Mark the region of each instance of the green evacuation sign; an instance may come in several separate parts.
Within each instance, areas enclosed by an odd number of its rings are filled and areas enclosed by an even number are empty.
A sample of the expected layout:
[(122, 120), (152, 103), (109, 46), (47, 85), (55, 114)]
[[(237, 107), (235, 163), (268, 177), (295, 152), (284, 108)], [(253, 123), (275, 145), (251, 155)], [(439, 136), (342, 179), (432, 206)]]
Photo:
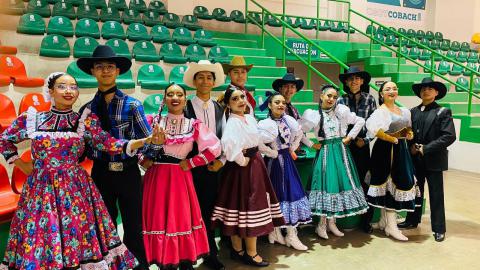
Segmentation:
[[(308, 50), (309, 44), (306, 42), (301, 40), (295, 39), (287, 39), (286, 42), (287, 47), (293, 50), (297, 55), (306, 59), (308, 58)], [(321, 58), (321, 57), (320, 53), (317, 48), (313, 47), (312, 46), (311, 53), (311, 59), (313, 60), (317, 60)], [(294, 55), (288, 49), (287, 51), (287, 55)]]

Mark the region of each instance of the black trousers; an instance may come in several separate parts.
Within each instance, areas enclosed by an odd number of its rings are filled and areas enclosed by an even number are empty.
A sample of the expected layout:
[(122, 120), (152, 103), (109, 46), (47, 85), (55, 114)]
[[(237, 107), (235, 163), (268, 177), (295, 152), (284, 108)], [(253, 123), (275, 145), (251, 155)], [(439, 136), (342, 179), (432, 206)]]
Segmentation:
[[(350, 151), (354, 160), (362, 187), (365, 197), (366, 197), (369, 187), (369, 185), (365, 183), (365, 177), (370, 168), (370, 149), (368, 144), (360, 148), (353, 142), (349, 146)], [(369, 207), (366, 213), (361, 216), (361, 224), (362, 228), (366, 228), (370, 226), (369, 225), (372, 219), (374, 211), (373, 207)]]
[(209, 245), (210, 252), (210, 256), (218, 256), (218, 249), (215, 240), (215, 230), (212, 229), (212, 223), (211, 219), (214, 207), (216, 202), (218, 191), (219, 172), (214, 172), (208, 171), (207, 166), (203, 166), (192, 169), (192, 174), (194, 182), (195, 189), (201, 210), (202, 218), (204, 221), (206, 228)]
[(417, 179), (417, 184), (421, 193), (421, 198), (416, 203), (421, 205), (420, 207), (416, 207), (414, 212), (408, 212), (406, 220), (407, 222), (413, 224), (417, 224), (421, 223), (422, 210), (423, 204), (425, 182), (427, 181), (428, 186), (430, 203), (431, 221), (432, 231), (436, 233), (445, 233), (446, 231), (444, 198), (443, 175), (443, 171), (428, 171), (423, 168), (423, 166), (415, 166), (416, 170), (415, 174)]
[(140, 263), (139, 269), (148, 269), (148, 264), (146, 260), (142, 234), (142, 187), (140, 171), (136, 163), (124, 168), (124, 171), (118, 172), (113, 172), (108, 170), (108, 166), (105, 162), (94, 161), (92, 172), (92, 177), (101, 194), (114, 224), (117, 225), (116, 221), (118, 216), (117, 202), (120, 210), (124, 232), (123, 241), (126, 246), (133, 254)]

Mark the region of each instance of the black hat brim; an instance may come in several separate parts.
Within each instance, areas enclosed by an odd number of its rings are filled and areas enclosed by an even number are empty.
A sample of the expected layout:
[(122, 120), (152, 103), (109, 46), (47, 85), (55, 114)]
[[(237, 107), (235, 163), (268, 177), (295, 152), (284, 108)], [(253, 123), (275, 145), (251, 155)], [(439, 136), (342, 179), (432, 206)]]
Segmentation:
[(346, 83), (347, 78), (353, 75), (359, 76), (359, 77), (363, 78), (364, 81), (362, 86), (361, 87), (361, 91), (365, 92), (369, 92), (369, 84), (371, 80), (371, 76), (368, 72), (364, 71), (357, 71), (359, 72), (345, 73), (339, 74), (339, 79), (342, 83), (344, 85), (344, 89), (346, 92), (350, 92), (350, 90)]
[(289, 83), (293, 83), (296, 85), (297, 91), (299, 91), (303, 88), (304, 84), (304, 81), (300, 79), (297, 79), (293, 81), (291, 80), (277, 79), (272, 83), (272, 87), (275, 91), (279, 92), (281, 86)]
[(438, 100), (442, 99), (446, 94), (447, 93), (447, 89), (444, 83), (436, 81), (431, 81), (433, 82), (423, 83), (413, 84), (412, 87), (413, 92), (421, 99), (420, 92), (423, 87), (431, 87), (437, 90), (438, 92), (438, 94), (435, 99)]
[(77, 60), (77, 66), (83, 71), (88, 74), (92, 74), (91, 71), (95, 62), (106, 61), (114, 62), (119, 70), (120, 68), (120, 73), (118, 74), (123, 74), (130, 70), (132, 64), (131, 60), (125, 57), (120, 56), (117, 56), (113, 57), (89, 57), (81, 58)]

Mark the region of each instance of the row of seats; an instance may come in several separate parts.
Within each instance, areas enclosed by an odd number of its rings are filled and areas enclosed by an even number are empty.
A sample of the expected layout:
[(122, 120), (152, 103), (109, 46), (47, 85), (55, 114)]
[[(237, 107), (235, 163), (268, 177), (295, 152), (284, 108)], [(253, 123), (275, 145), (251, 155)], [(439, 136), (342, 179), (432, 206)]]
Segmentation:
[[(108, 39), (112, 38), (127, 39), (134, 41), (143, 40), (152, 40), (159, 43), (170, 41), (177, 41), (177, 43), (188, 45), (194, 43), (198, 43), (204, 46), (213, 46), (217, 44), (212, 40), (213, 34), (209, 31), (201, 29), (197, 29), (192, 36), (191, 29), (181, 26), (174, 29), (172, 33), (164, 25), (156, 25), (152, 27), (149, 34), (147, 27), (141, 23), (133, 23), (128, 26), (126, 32), (120, 23), (116, 21), (108, 21), (103, 24), (101, 30), (96, 22), (91, 19), (82, 19), (77, 22), (74, 30), (73, 24), (65, 17), (61, 16), (53, 17), (49, 22), (48, 26), (45, 30), (45, 25), (42, 20), (35, 20), (36, 14), (28, 14), (28, 16), (23, 16), (17, 28), (17, 32), (27, 34), (42, 35), (46, 32), (48, 34), (56, 34), (68, 37), (76, 36), (79, 37), (87, 36), (95, 38), (101, 38)], [(33, 17), (34, 19), (29, 19), (25, 17)]]
[[(450, 50), (445, 53), (441, 50), (437, 49), (435, 54), (433, 57), (435, 61), (439, 61), (443, 60), (442, 56), (444, 56), (462, 63), (468, 62), (469, 63), (475, 63), (480, 62), (480, 56), (478, 52), (474, 51), (470, 52), (466, 52), (462, 51), (457, 52)], [(419, 59), (420, 60), (428, 60), (432, 58), (432, 52), (425, 49), (421, 50), (416, 47), (413, 47), (409, 49), (405, 46), (399, 50), (404, 54), (415, 60)]]
[[(449, 62), (441, 60), (438, 64), (433, 64), (434, 68), (435, 66), (436, 71), (443, 75), (449, 74), (453, 76), (458, 76), (462, 74), (466, 76), (470, 76), (472, 72), (464, 67), (456, 64), (450, 64)], [(479, 66), (474, 63), (467, 63), (466, 67), (467, 67), (473, 70), (480, 72), (480, 66)], [(428, 60), (423, 63), (427, 67), (432, 67), (432, 63), (431, 60)], [(429, 72), (430, 69), (424, 68), (425, 72)]]
[[(151, 1), (148, 8), (143, 0), (138, 0), (130, 1), (128, 9), (125, 0), (115, 0), (109, 1), (108, 7), (105, 0), (57, 0), (53, 1), (41, 0), (29, 0), (26, 8), (22, 0), (11, 0), (7, 7), (5, 7), (8, 14), (19, 15), (25, 13), (35, 13), (45, 17), (68, 14), (67, 17), (74, 19), (78, 16), (89, 15), (96, 13), (98, 17), (97, 9), (107, 10), (107, 8), (117, 11), (129, 11), (123, 13), (128, 13), (131, 11), (136, 14), (141, 13), (146, 13), (150, 11), (154, 12), (157, 14), (166, 14), (167, 10), (162, 2), (158, 1)], [(53, 9), (50, 8), (50, 4), (53, 4)], [(75, 6), (78, 9), (75, 11)]]
[(16, 57), (12, 55), (2, 55), (0, 58), (0, 86), (7, 86), (12, 82), (15, 86), (24, 87), (38, 87), (43, 86), (44, 82), (43, 78), (28, 77), (26, 71), (24, 63)]
[(378, 34), (385, 36), (389, 35), (394, 33), (395, 30), (401, 34), (410, 38), (415, 38), (422, 39), (424, 38), (430, 41), (435, 40), (441, 42), (444, 40), (443, 35), (441, 32), (436, 32), (428, 31), (426, 32), (422, 30), (417, 31), (413, 29), (409, 29), (407, 30), (403, 28), (398, 28), (397, 30), (393, 27), (386, 28), (381, 26), (377, 28), (373, 25), (368, 25), (366, 31), (367, 34), (375, 35)]
[[(433, 50), (439, 49), (445, 51), (451, 50), (457, 52), (457, 51), (470, 52), (476, 50), (471, 49), (469, 44), (466, 42), (460, 43), (457, 41), (450, 42), (450, 40), (446, 40), (441, 41), (435, 40), (429, 40), (425, 38), (419, 39), (413, 38), (417, 43), (416, 43), (410, 40), (402, 40), (402, 46), (405, 46), (409, 48), (416, 47), (418, 42), (420, 44), (428, 47)], [(379, 43), (379, 41), (384, 42), (386, 45), (398, 47), (399, 45), (400, 39), (393, 34), (384, 35), (376, 33), (373, 38), (375, 43)]]

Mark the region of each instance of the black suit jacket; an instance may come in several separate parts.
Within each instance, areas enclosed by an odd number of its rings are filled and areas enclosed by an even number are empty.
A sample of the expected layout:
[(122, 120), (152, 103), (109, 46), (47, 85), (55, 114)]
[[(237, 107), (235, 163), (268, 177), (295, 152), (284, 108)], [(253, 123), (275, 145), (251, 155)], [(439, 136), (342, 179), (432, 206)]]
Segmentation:
[(456, 139), (455, 129), (450, 109), (442, 107), (435, 103), (436, 104), (432, 104), (432, 109), (428, 111), (424, 124), (423, 130), (420, 130), (419, 122), (423, 120), (420, 119), (421, 108), (422, 104), (411, 109), (412, 124), (412, 128), (414, 132), (414, 139), (410, 142), (413, 143), (423, 144), (423, 157), (419, 154), (413, 157), (417, 169), (423, 168), (429, 171), (441, 171), (448, 170), (448, 152), (447, 147), (453, 143)]

